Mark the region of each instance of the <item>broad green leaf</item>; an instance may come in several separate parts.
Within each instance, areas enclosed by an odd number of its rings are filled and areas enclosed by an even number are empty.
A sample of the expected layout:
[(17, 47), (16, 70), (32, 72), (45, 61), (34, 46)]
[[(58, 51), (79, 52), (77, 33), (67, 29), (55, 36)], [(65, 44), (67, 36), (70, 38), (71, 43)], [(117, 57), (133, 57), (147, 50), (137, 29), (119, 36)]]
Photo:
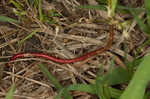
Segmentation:
[(13, 95), (15, 87), (15, 85), (13, 84), (10, 89), (6, 97), (4, 98), (7, 99), (13, 99)]
[(16, 23), (20, 23), (18, 21), (12, 18), (5, 16), (0, 16), (0, 21), (3, 22)]
[(150, 53), (148, 53), (145, 57), (144, 55), (144, 59), (141, 63), (137, 69), (137, 70), (134, 75), (131, 81), (128, 86), (124, 92), (121, 96), (120, 99), (128, 99), (126, 98), (131, 99), (143, 99), (145, 91), (146, 85), (147, 87), (148, 82), (150, 79), (149, 74), (150, 76), (150, 61), (149, 63), (150, 57)]
[(103, 74), (98, 73), (97, 75), (97, 79), (101, 79), (102, 80), (104, 84), (110, 85), (114, 85), (127, 82), (131, 79), (132, 74), (130, 73), (129, 72), (127, 69), (123, 69), (122, 67), (118, 66), (117, 68), (113, 68), (114, 64), (114, 62), (112, 59), (110, 66), (110, 67), (107, 73), (102, 75)]
[(117, 68), (112, 70), (112, 72), (109, 72), (104, 75), (101, 77), (100, 77), (105, 83), (106, 84), (110, 85), (114, 85), (122, 83), (124, 83), (130, 80), (131, 76), (131, 74), (126, 70), (120, 67)]

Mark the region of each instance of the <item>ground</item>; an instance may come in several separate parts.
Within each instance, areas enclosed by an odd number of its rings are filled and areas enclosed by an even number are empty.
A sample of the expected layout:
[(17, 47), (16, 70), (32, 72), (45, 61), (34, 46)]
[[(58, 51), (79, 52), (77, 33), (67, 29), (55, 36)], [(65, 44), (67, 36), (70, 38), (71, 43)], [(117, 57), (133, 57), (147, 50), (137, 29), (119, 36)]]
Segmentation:
[[(67, 86), (71, 84), (81, 83), (86, 84), (92, 83), (95, 79), (98, 71), (101, 66), (104, 65), (103, 69), (101, 73), (102, 75), (108, 72), (112, 60), (114, 60), (114, 68), (120, 67), (126, 70), (126, 58), (130, 63), (134, 59), (137, 49), (147, 40), (147, 36), (142, 32), (131, 14), (117, 11), (113, 17), (113, 21), (108, 15), (107, 10), (103, 10), (93, 9), (81, 7), (81, 5), (102, 5), (98, 0), (55, 0), (50, 2), (50, 0), (41, 0), (41, 4), (34, 2), (31, 0), (0, 0), (0, 16), (6, 16), (11, 18), (18, 21), (16, 22), (0, 22), (0, 98), (3, 99), (7, 93), (13, 83), (15, 83), (14, 99), (52, 99), (58, 94), (58, 90), (50, 82), (40, 69), (38, 65), (43, 64), (56, 80), (63, 86)], [(110, 48), (101, 53), (88, 58), (85, 60), (69, 64), (63, 64), (51, 61), (38, 57), (19, 58), (14, 61), (8, 65), (6, 65), (14, 54), (21, 53), (38, 52), (43, 53), (64, 59), (69, 59), (78, 57), (96, 49), (105, 47), (109, 41), (109, 31), (110, 24), (114, 25), (113, 32), (114, 30), (114, 35), (112, 44)], [(76, 99), (99, 99), (96, 95), (86, 93), (84, 92), (74, 91), (69, 93)], [(130, 4), (134, 7), (142, 6), (143, 1), (133, 0), (126, 0), (124, 1), (117, 1), (121, 4), (127, 6)], [(138, 54), (137, 58), (143, 57), (149, 50), (149, 46), (143, 46), (142, 51)], [(124, 89), (125, 84), (115, 86), (115, 88)], [(138, 15), (143, 18), (144, 14), (142, 13)]]

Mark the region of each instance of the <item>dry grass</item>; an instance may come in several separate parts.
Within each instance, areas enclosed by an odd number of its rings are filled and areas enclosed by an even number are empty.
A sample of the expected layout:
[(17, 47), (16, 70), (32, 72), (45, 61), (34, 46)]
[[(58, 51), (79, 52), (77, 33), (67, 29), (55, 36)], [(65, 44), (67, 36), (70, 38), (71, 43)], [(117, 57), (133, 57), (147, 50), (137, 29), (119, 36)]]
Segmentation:
[[(56, 3), (49, 3), (48, 0), (42, 0), (43, 14), (47, 15), (49, 19), (56, 22), (51, 24), (45, 22), (41, 22), (39, 19), (38, 10), (29, 5), (26, 0), (17, 0), (22, 4), (23, 10), (27, 12), (25, 15), (20, 17), (15, 15), (13, 11), (14, 6), (8, 3), (10, 0), (0, 0), (0, 15), (8, 16), (15, 19), (19, 20), (21, 24), (0, 23), (0, 75), (1, 79), (0, 88), (0, 98), (3, 99), (10, 87), (13, 81), (16, 85), (16, 89), (15, 92), (14, 99), (53, 99), (57, 92), (53, 85), (49, 83), (48, 79), (41, 72), (37, 65), (41, 63), (45, 65), (46, 67), (60, 83), (64, 86), (77, 83), (91, 83), (95, 79), (97, 70), (103, 63), (105, 64), (104, 68), (103, 73), (107, 72), (111, 60), (114, 56), (116, 66), (120, 66), (125, 67), (124, 58), (125, 53), (123, 47), (124, 44), (126, 44), (127, 55), (127, 59), (132, 62), (135, 52), (135, 48), (142, 44), (146, 38), (144, 34), (136, 27), (136, 23), (134, 23), (129, 34), (130, 36), (127, 40), (121, 30), (120, 31), (116, 25), (115, 29), (115, 35), (112, 47), (107, 51), (101, 54), (95, 56), (85, 61), (78, 62), (73, 64), (60, 64), (38, 58), (18, 59), (12, 63), (10, 67), (4, 65), (13, 54), (24, 52), (40, 52), (52, 54), (54, 56), (68, 59), (83, 55), (83, 54), (96, 49), (105, 45), (108, 39), (108, 23), (106, 23), (107, 17), (107, 12), (99, 10), (77, 9), (74, 7), (77, 6), (86, 4), (91, 5), (96, 5), (98, 4), (96, 0), (56, 0)], [(92, 95), (86, 93), (80, 92), (72, 92), (72, 96), (77, 97), (74, 99), (96, 99), (96, 97)], [(40, 30), (31, 38), (30, 38), (19, 45), (17, 45), (17, 42), (23, 39), (33, 31), (37, 28)], [(116, 14), (116, 19), (123, 22), (127, 15), (122, 15)], [(57, 12), (61, 16), (49, 16), (48, 14), (51, 9)], [(150, 48), (145, 48), (142, 54)], [(129, 27), (125, 27), (125, 29), (129, 29)], [(103, 22), (96, 22), (101, 21)]]

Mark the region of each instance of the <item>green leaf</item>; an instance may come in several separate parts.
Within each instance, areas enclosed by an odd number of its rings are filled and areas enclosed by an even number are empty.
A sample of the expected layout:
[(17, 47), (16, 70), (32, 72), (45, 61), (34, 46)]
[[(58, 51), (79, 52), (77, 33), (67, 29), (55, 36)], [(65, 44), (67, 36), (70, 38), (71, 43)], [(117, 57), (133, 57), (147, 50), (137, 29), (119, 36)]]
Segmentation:
[(98, 76), (102, 76), (102, 74), (101, 74), (103, 70), (104, 66), (104, 63), (102, 63), (101, 66), (100, 66), (98, 71), (96, 75), (98, 78)]
[(150, 61), (149, 63), (150, 57), (150, 53), (148, 53), (145, 57), (144, 55), (144, 59), (139, 66), (132, 79), (128, 86), (124, 92), (121, 96), (120, 99), (128, 99), (126, 98), (131, 99), (143, 99), (146, 86), (147, 86), (148, 82), (150, 79), (149, 74), (150, 76)]
[[(42, 71), (45, 75), (51, 82), (59, 91), (63, 89), (63, 88), (59, 83), (50, 73), (42, 64), (39, 64), (39, 66)], [(64, 99), (72, 99), (72, 98), (66, 90), (64, 90), (63, 97), (64, 95)]]
[(107, 85), (108, 84), (106, 84), (101, 80), (103, 79), (96, 78), (95, 89), (96, 95), (98, 95), (99, 99), (111, 99), (111, 97), (109, 89)]
[(112, 98), (117, 99), (121, 96), (122, 92), (121, 90), (109, 87), (110, 93)]
[(130, 80), (131, 76), (131, 74), (126, 70), (120, 67), (117, 68), (112, 70), (112, 72), (109, 72), (104, 75), (103, 75), (101, 79), (106, 83), (104, 84), (113, 85), (114, 85), (126, 82)]
[[(63, 95), (63, 94), (66, 90), (69, 91), (78, 91), (85, 92), (93, 94), (97, 94), (98, 92), (96, 88), (95, 84), (72, 84), (74, 85), (69, 85), (69, 86), (63, 89), (61, 89), (61, 90), (57, 96), (56, 95), (55, 99), (59, 99), (59, 97)], [(109, 90), (109, 92), (112, 98), (116, 98), (120, 97), (121, 93), (122, 95), (122, 91), (120, 91), (120, 90), (109, 87), (107, 87), (107, 90)], [(102, 83), (98, 82), (100, 86), (100, 84)]]
[(65, 95), (65, 92), (68, 92), (67, 88), (64, 88), (60, 90), (58, 94), (58, 95), (55, 96), (54, 99), (61, 99), (61, 95), (62, 97), (64, 93)]
[(150, 0), (144, 0), (144, 4), (146, 9), (147, 18), (147, 22), (150, 29)]
[(67, 90), (72, 90), (73, 91), (74, 90), (81, 91), (94, 94), (95, 92), (94, 86), (96, 85), (88, 84), (74, 84), (69, 86), (68, 85)]
[[(110, 91), (108, 87), (106, 82), (103, 82), (106, 80), (102, 79), (102, 77), (97, 75), (95, 85), (95, 89), (96, 93), (100, 99), (111, 99)], [(109, 68), (109, 74), (110, 72), (109, 78), (111, 78), (111, 74), (113, 70), (114, 62), (113, 58), (112, 60)]]
[(0, 16), (0, 21), (3, 22), (16, 23), (20, 23), (18, 21), (12, 18), (5, 16)]
[(80, 91), (89, 93), (94, 94), (95, 94), (95, 85), (88, 84), (90, 85), (86, 84), (72, 84), (74, 85), (69, 85), (69, 86), (61, 90), (57, 96), (56, 95), (55, 99), (59, 99), (59, 97), (63, 95), (66, 90), (69, 91)]
[(13, 84), (10, 89), (6, 97), (4, 98), (7, 99), (13, 99), (13, 95), (15, 87), (15, 85)]

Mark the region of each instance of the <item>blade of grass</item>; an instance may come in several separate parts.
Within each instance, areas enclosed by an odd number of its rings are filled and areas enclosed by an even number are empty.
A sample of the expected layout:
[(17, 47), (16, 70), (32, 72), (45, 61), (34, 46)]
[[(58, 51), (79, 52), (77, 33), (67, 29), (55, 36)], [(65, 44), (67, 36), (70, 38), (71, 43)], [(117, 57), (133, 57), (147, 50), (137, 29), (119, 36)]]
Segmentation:
[[(103, 81), (105, 80), (101, 78), (103, 77), (97, 75), (95, 84), (96, 88), (95, 86), (96, 92), (96, 93), (100, 99), (111, 99), (110, 91), (109, 90), (108, 86), (106, 82)], [(109, 78), (111, 78), (111, 76), (113, 69), (114, 64), (114, 60), (112, 58), (111, 63), (109, 67), (109, 71), (108, 72), (110, 73)], [(110, 80), (109, 79), (109, 81), (110, 81)]]
[(9, 4), (10, 3), (11, 3), (19, 10), (23, 10), (23, 9), (20, 2), (18, 1), (10, 0)]
[(144, 25), (144, 20), (139, 18), (137, 15), (136, 11), (134, 10), (129, 10), (130, 12), (131, 13), (138, 24), (141, 30), (145, 33), (149, 35), (150, 35), (150, 33), (149, 29), (145, 23)]
[[(59, 99), (60, 96), (62, 96), (65, 90), (70, 91), (78, 91), (85, 92), (93, 94), (97, 94), (96, 88), (95, 84), (71, 84), (73, 85), (68, 85), (70, 86), (63, 88), (65, 89), (61, 89), (61, 90), (57, 96), (56, 95), (55, 99)], [(108, 88), (112, 98), (116, 98), (120, 97), (120, 96), (122, 92), (121, 90), (120, 92), (120, 90), (109, 87)]]
[(61, 95), (62, 96), (66, 90), (69, 91), (80, 91), (89, 93), (94, 94), (95, 94), (95, 85), (89, 84), (71, 84), (73, 85), (68, 85), (70, 86), (66, 87), (59, 92), (59, 93), (55, 98), (55, 99), (59, 99)]
[(52, 83), (53, 84), (54, 84), (57, 89), (60, 90), (62, 89), (62, 87), (59, 83), (49, 72), (42, 64), (39, 64), (39, 66), (42, 71), (46, 76)]
[(104, 63), (103, 62), (99, 68), (98, 72), (97, 72), (96, 76), (102, 76), (102, 72), (104, 67)]
[(40, 4), (38, 2), (40, 1), (36, 0), (28, 0), (28, 3), (34, 7), (34, 8), (38, 8), (38, 4)]
[[(80, 6), (76, 6), (76, 8), (84, 8), (92, 10), (92, 9), (95, 10), (93, 9), (98, 10), (105, 10), (106, 11), (107, 10), (106, 5), (82, 5)], [(140, 11), (142, 11), (142, 8), (136, 8), (128, 7), (117, 4), (116, 6), (116, 10), (135, 10), (139, 12)], [(114, 8), (112, 9), (115, 9), (115, 5)]]
[(110, 93), (108, 88), (107, 84), (105, 84), (102, 80), (102, 79), (97, 78), (99, 79), (97, 79), (96, 77), (95, 88), (96, 95), (98, 95), (99, 99), (111, 99)]
[(0, 16), (0, 21), (3, 22), (16, 23), (20, 23), (18, 21), (12, 18), (5, 16)]
[(107, 9), (108, 17), (111, 18), (114, 16), (116, 7), (117, 5), (117, 0), (107, 0)]
[[(105, 85), (109, 84), (109, 85), (113, 84), (111, 85), (119, 84), (123, 82), (129, 81), (130, 77), (130, 76), (127, 70), (121, 69), (123, 68), (118, 67), (118, 68), (114, 70), (115, 69), (110, 68), (111, 73), (109, 73), (106, 75), (102, 77), (98, 77), (97, 79), (100, 79), (102, 82), (98, 81), (99, 80), (95, 80), (97, 81), (97, 86), (96, 85), (94, 84), (86, 85), (88, 84), (80, 84), (70, 85), (69, 87), (62, 89), (56, 97), (56, 99), (59, 99), (60, 96), (62, 96), (64, 90), (70, 91), (71, 90), (73, 91), (74, 90), (86, 92), (93, 94), (98, 94), (96, 95), (100, 94), (99, 95), (101, 94), (99, 90), (100, 89), (95, 89), (98, 88), (99, 84), (101, 85)], [(120, 97), (120, 96), (122, 92), (122, 91), (106, 86), (103, 86), (102, 88), (102, 92), (106, 93), (105, 94), (105, 98), (103, 98), (104, 99), (106, 98), (107, 99), (110, 97), (114, 97), (112, 98), (118, 97), (116, 98)], [(108, 78), (113, 81), (107, 81), (103, 82), (103, 79), (104, 80), (108, 80), (109, 79)], [(114, 79), (115, 77), (115, 81), (112, 80), (112, 79)], [(112, 64), (113, 66), (113, 62), (112, 60)], [(110, 77), (113, 78), (111, 79), (110, 78)], [(111, 74), (112, 76), (110, 76)], [(118, 79), (119, 77), (119, 81)], [(120, 80), (121, 78), (121, 82)], [(108, 82), (110, 83), (107, 83)]]
[(83, 8), (93, 10), (91, 9), (95, 10), (93, 9), (101, 10), (105, 10), (106, 12), (107, 9), (105, 5), (82, 5), (80, 6), (76, 6), (76, 8)]
[(62, 97), (64, 93), (69, 91), (66, 89), (68, 88), (64, 88), (60, 90), (58, 94), (53, 98), (56, 99), (61, 99), (61, 95)]
[(113, 57), (110, 63), (108, 72), (111, 74), (112, 74), (114, 65), (114, 59)]
[(15, 85), (13, 84), (10, 89), (6, 97), (4, 98), (7, 99), (13, 99), (13, 95), (15, 87)]
[[(122, 92), (122, 91), (109, 87), (108, 87), (107, 83), (102, 80), (104, 80), (101, 76), (100, 78), (98, 74), (95, 82), (95, 84), (88, 84), (90, 85), (86, 84), (77, 84), (71, 85), (68, 87), (62, 90), (69, 90), (67, 91), (74, 90), (86, 92), (93, 94), (99, 95), (97, 96), (101, 99), (111, 99), (111, 97), (113, 98), (120, 97), (120, 96)], [(111, 64), (109, 71), (110, 70), (109, 74), (110, 72), (109, 78), (113, 78), (114, 76), (114, 72), (115, 72), (112, 68), (114, 65), (113, 61), (114, 62), (112, 59)], [(56, 99), (61, 96), (63, 92), (61, 90)], [(113, 76), (110, 77), (110, 74), (111, 76), (113, 72)], [(125, 69), (120, 68), (123, 70)], [(127, 71), (126, 72), (127, 74)]]
[(18, 46), (19, 45), (25, 41), (26, 40), (30, 38), (33, 38), (31, 37), (39, 31), (39, 29), (35, 29), (34, 31), (23, 39), (18, 42)]
[(146, 9), (147, 21), (149, 28), (150, 26), (150, 0), (144, 0), (144, 5)]
[(149, 74), (150, 76), (150, 61), (149, 63), (150, 57), (150, 53), (148, 53), (145, 57), (144, 55), (144, 59), (139, 66), (132, 79), (128, 86), (124, 92), (121, 96), (120, 99), (128, 99), (126, 98), (131, 99), (143, 99), (146, 86), (148, 83), (148, 82), (150, 79)]
[(38, 1), (38, 8), (40, 19), (40, 21), (43, 21), (44, 17), (42, 13), (42, 3), (41, 2), (43, 1), (39, 0)]
[[(59, 91), (64, 88), (59, 84), (59, 83), (50, 73), (42, 64), (40, 64), (38, 65), (47, 78), (50, 80), (53, 85), (55, 85), (55, 86)], [(72, 98), (66, 90), (64, 90), (63, 97), (64, 95), (64, 99), (72, 99)]]
[[(112, 7), (113, 11), (111, 12), (109, 12), (111, 15), (114, 14), (115, 10), (118, 12), (123, 13), (129, 13), (129, 10), (136, 10), (136, 12), (139, 12), (145, 9), (140, 7), (141, 8), (135, 8), (123, 6), (118, 4), (117, 1), (117, 0), (114, 2), (112, 0)], [(102, 4), (100, 5), (86, 5), (76, 6), (76, 8), (83, 8), (92, 10), (96, 9), (94, 10), (102, 10), (107, 11), (107, 9), (106, 5)], [(110, 2), (110, 4), (111, 4), (111, 3)], [(111, 14), (111, 13), (112, 13), (113, 14)]]
[(144, 10), (144, 8), (138, 7), (140, 8), (135, 8), (124, 6), (118, 4), (117, 7), (117, 9), (130, 10), (135, 10), (139, 12), (140, 11)]
[(116, 10), (118, 0), (111, 0), (111, 16), (113, 17), (115, 14), (115, 8)]
[[(95, 87), (96, 85), (95, 90), (96, 88), (96, 94), (99, 98), (100, 99), (107, 99), (107, 97), (105, 95), (104, 90), (104, 86), (101, 82), (97, 81), (96, 82)], [(109, 97), (108, 99), (110, 99)]]
[(67, 90), (73, 90), (71, 91), (75, 90), (74, 91), (76, 90), (85, 92), (93, 94), (95, 94), (95, 90), (94, 86), (96, 85), (90, 84), (74, 84), (69, 86), (68, 85)]

